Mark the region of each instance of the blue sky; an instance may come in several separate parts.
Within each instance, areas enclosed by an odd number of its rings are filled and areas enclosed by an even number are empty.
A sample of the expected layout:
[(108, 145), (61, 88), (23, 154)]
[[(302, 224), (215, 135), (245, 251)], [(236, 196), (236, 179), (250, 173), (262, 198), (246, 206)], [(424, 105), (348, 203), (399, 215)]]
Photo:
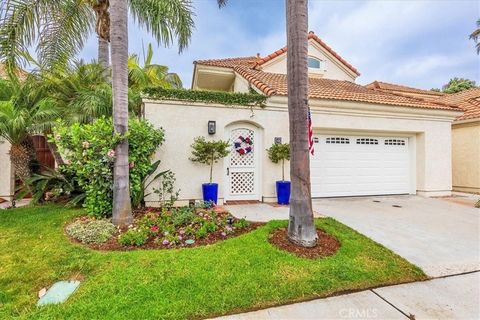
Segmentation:
[[(474, 42), (467, 37), (475, 29), (475, 22), (480, 16), (480, 1), (426, 1), (422, 0), (406, 1), (375, 1), (309, 0), (309, 29), (313, 31), (345, 59), (362, 73), (356, 83), (364, 84), (378, 80), (428, 89), (441, 86), (453, 77), (465, 77), (480, 83), (480, 59), (474, 48)], [(154, 62), (167, 65), (181, 76), (185, 87), (190, 87), (194, 60), (253, 55), (259, 52), (263, 57), (286, 44), (284, 0), (230, 0), (227, 6), (219, 10), (215, 0), (194, 0), (196, 27), (189, 46), (180, 56), (176, 47), (165, 48), (161, 46), (155, 50)], [(131, 19), (129, 30), (129, 51), (141, 54), (143, 43), (155, 42), (148, 32), (137, 27)], [(91, 37), (79, 57), (88, 60), (96, 57), (96, 38)]]

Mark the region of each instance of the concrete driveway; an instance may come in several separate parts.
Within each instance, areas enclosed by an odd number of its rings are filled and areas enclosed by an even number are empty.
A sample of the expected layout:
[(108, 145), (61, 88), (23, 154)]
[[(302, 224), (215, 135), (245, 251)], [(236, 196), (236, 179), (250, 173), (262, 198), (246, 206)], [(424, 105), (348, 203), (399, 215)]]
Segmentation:
[(314, 200), (314, 210), (321, 214), (332, 217), (356, 230), (388, 248), (420, 267), (430, 276), (435, 277), (471, 271), (480, 270), (480, 209), (473, 208), (439, 199), (424, 198), (415, 196), (390, 196), (384, 197), (350, 198), (322, 199)]

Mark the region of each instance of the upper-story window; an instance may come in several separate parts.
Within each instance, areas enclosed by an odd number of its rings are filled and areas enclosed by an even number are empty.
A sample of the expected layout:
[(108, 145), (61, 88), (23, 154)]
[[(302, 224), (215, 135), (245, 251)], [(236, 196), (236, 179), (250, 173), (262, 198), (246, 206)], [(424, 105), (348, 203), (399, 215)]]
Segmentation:
[(313, 57), (308, 57), (308, 67), (312, 69), (324, 69), (324, 63), (323, 61)]

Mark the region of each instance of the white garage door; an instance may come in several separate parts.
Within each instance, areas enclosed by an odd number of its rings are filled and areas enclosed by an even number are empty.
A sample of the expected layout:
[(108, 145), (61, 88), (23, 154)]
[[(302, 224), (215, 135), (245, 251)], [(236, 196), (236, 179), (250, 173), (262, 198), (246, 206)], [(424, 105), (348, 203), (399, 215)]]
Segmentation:
[(408, 142), (408, 138), (400, 137), (347, 136), (339, 135), (318, 135), (314, 137), (315, 143), (315, 154), (311, 159), (311, 174), (312, 196), (317, 197), (376, 195), (403, 194), (408, 194), (410, 190), (410, 160)]

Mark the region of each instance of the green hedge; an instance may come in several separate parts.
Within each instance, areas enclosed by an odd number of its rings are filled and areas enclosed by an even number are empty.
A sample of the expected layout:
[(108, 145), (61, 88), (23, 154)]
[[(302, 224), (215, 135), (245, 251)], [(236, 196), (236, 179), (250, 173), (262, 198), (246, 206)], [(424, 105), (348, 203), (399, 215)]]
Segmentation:
[(168, 89), (157, 87), (150, 87), (143, 90), (144, 97), (152, 99), (177, 100), (210, 103), (217, 103), (225, 105), (234, 105), (257, 106), (264, 107), (267, 97), (257, 93), (237, 93), (213, 91), (187, 90), (185, 89)]

